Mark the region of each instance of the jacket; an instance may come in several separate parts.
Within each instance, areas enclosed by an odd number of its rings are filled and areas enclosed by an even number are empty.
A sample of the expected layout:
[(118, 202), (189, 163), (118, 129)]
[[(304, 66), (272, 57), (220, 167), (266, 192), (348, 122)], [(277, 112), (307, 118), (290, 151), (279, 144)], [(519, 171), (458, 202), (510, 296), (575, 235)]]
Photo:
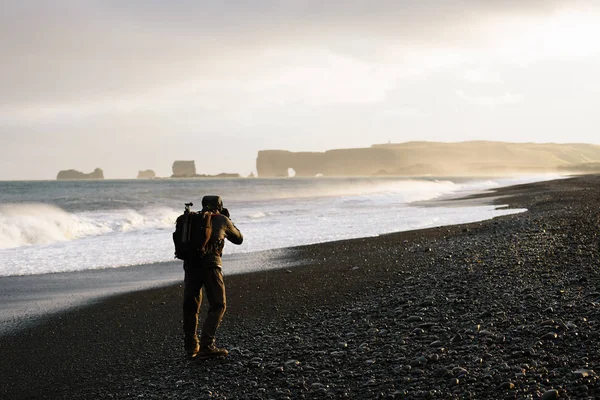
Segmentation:
[(212, 213), (210, 219), (211, 230), (210, 237), (207, 242), (206, 253), (200, 258), (196, 260), (184, 262), (184, 269), (202, 267), (213, 267), (222, 268), (222, 263), (221, 259), (225, 242), (225, 239), (235, 244), (240, 245), (243, 241), (243, 236), (239, 230), (227, 216), (217, 213)]

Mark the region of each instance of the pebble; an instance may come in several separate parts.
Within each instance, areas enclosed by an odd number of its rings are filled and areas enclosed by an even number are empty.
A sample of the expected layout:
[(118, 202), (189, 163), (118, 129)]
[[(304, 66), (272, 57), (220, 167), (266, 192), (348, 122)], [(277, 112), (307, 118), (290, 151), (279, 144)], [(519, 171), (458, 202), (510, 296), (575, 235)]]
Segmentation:
[(558, 390), (554, 389), (552, 389), (543, 393), (543, 394), (541, 398), (543, 400), (554, 400), (559, 398), (559, 394)]
[(456, 335), (451, 338), (451, 342), (454, 343), (458, 343), (462, 341), (463, 339), (463, 337), (459, 334)]
[(515, 387), (514, 383), (510, 382), (503, 382), (499, 387), (499, 389), (504, 390), (513, 390)]
[(557, 339), (558, 336), (557, 333), (553, 332), (549, 332), (540, 337), (540, 340), (549, 341)]
[(581, 369), (573, 372), (573, 373), (576, 377), (577, 378), (586, 378), (595, 375), (595, 372), (592, 370), (585, 369)]
[(574, 388), (575, 391), (578, 392), (588, 392), (589, 389), (587, 385), (582, 385)]

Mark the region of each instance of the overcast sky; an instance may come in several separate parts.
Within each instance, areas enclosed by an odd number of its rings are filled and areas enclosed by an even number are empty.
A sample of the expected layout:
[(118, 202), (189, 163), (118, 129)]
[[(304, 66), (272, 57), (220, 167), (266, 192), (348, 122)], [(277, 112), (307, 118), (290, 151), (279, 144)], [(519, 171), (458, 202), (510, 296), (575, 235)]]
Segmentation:
[(159, 176), (169, 176), (173, 160), (195, 160), (198, 173), (234, 172), (246, 175), (255, 170), (257, 150), (323, 151), (334, 148), (365, 147), (378, 143), (424, 140), (437, 141), (494, 140), (523, 142), (600, 143), (600, 0), (548, 0), (283, 0), (277, 1), (129, 0), (0, 0), (0, 179), (54, 179), (59, 170), (73, 168), (87, 173), (100, 166), (108, 178), (135, 178), (139, 169), (154, 169)]

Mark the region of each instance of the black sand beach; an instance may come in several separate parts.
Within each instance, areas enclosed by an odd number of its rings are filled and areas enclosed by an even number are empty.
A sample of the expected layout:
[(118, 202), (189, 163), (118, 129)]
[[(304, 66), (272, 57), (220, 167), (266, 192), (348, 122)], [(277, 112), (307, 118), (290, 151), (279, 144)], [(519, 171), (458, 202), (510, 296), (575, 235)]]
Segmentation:
[(181, 337), (181, 285), (115, 296), (97, 304), (58, 314), (31, 328), (0, 337), (0, 399), (185, 399), (408, 398), (479, 399), (516, 398), (571, 399), (600, 398), (600, 176), (583, 177), (509, 187), (488, 195), (493, 202), (530, 210), (526, 212), (477, 223), (299, 247), (294, 252), (302, 266), (226, 277), (228, 309), (218, 335), (218, 344), (231, 350), (228, 359), (194, 362), (185, 360)]

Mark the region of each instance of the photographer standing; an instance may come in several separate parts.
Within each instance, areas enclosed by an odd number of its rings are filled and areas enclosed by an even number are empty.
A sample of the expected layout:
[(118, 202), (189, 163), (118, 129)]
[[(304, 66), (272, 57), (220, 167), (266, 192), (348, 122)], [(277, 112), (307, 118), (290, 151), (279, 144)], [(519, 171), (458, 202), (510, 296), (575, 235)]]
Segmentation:
[[(183, 320), (184, 342), (185, 351), (190, 358), (204, 358), (226, 356), (228, 351), (215, 346), (215, 335), (224, 315), (226, 307), (226, 295), (222, 272), (222, 264), (221, 259), (225, 239), (239, 246), (243, 241), (243, 236), (229, 218), (229, 212), (223, 205), (220, 196), (205, 196), (202, 200), (202, 209), (200, 213), (203, 223), (203, 243), (194, 243), (197, 248), (201, 248), (201, 255), (185, 259), (183, 267), (185, 272), (183, 302)], [(204, 287), (209, 306), (208, 313), (204, 322), (199, 341), (197, 332), (199, 311), (202, 300), (202, 287)]]

